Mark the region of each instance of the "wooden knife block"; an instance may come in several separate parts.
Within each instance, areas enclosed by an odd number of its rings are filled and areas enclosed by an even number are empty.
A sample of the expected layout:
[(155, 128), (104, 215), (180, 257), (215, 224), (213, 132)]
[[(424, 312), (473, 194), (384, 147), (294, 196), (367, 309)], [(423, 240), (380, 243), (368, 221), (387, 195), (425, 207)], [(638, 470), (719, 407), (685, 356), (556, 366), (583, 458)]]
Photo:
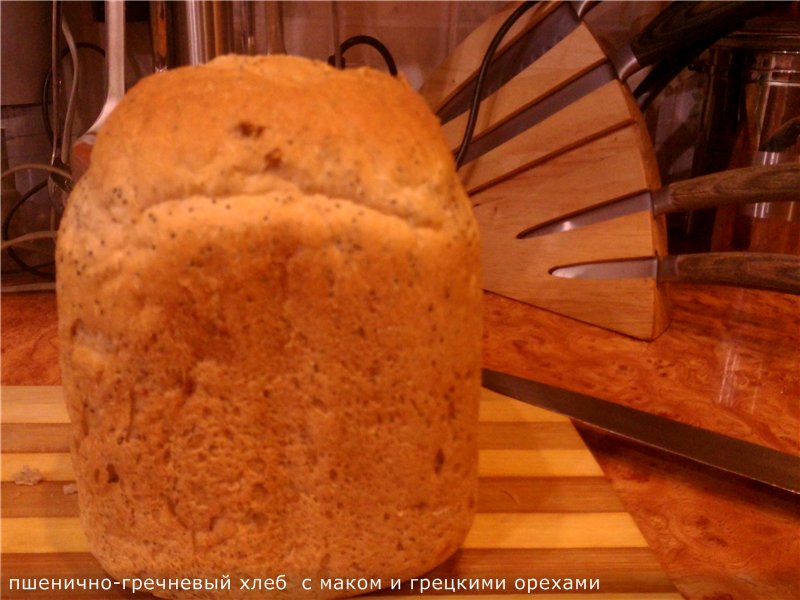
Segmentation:
[[(641, 192), (661, 187), (654, 151), (643, 118), (628, 89), (615, 79), (463, 166), (459, 173), (470, 196), (481, 231), (484, 289), (633, 337), (652, 341), (668, 326), (668, 313), (664, 289), (652, 278), (607, 280), (562, 279), (549, 274), (552, 269), (575, 263), (666, 255), (666, 231), (663, 217), (654, 219), (650, 212), (640, 212), (571, 231), (523, 239), (517, 236), (526, 229)], [(606, 56), (590, 32), (583, 24), (482, 102), (473, 140), (492, 129), (495, 124), (516, 114), (521, 108), (558, 90), (605, 61)], [(478, 70), (488, 42), (514, 7), (495, 15), (470, 34), (435, 71), (421, 90), (430, 106), (438, 111)], [(536, 25), (558, 3), (545, 3), (524, 15), (506, 37), (505, 46)], [(467, 118), (464, 114), (442, 125), (445, 137), (454, 150), (460, 144)]]

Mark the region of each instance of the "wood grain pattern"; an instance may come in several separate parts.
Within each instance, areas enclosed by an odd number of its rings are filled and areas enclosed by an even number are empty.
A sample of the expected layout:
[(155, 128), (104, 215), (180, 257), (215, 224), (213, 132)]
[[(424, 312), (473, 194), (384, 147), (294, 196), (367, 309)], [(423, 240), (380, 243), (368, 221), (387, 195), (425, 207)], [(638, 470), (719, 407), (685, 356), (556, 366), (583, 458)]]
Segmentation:
[(479, 419), (481, 423), (513, 422), (518, 423), (568, 423), (569, 419), (563, 416), (535, 406), (518, 402), (486, 389), (482, 389), (481, 402), (479, 408)]
[[(763, 292), (688, 285), (668, 288), (673, 319), (666, 333), (648, 344), (493, 294), (486, 294), (484, 309), (484, 362), (487, 367), (524, 375), (704, 427), (779, 450), (800, 454), (800, 406), (796, 401), (800, 394), (800, 298)], [(594, 438), (586, 438), (627, 510), (631, 512), (656, 555), (646, 548), (541, 550), (463, 550), (432, 572), (430, 576), (530, 577), (540, 573), (553, 577), (600, 577), (604, 593), (631, 595), (630, 600), (673, 592), (670, 575), (686, 599), (795, 600), (800, 596), (792, 557), (797, 555), (796, 545), (775, 532), (797, 531), (796, 498), (776, 497), (771, 490), (757, 489), (744, 482), (667, 457), (631, 451), (602, 436), (604, 447)], [(35, 385), (58, 384), (54, 294), (2, 295), (2, 327), (3, 383)], [(486, 479), (492, 487), (482, 487), (482, 504), (509, 513), (518, 501), (521, 511), (533, 509), (551, 512), (562, 493), (565, 510), (574, 510), (576, 478), (560, 479), (561, 488), (554, 488), (552, 479), (511, 478), (515, 487), (506, 487), (509, 480)], [(103, 577), (103, 571), (89, 554), (58, 555), (13, 554), (2, 557), (3, 586), (10, 574), (58, 577)], [(488, 396), (482, 406), (482, 421), (532, 420), (541, 409)], [(21, 486), (3, 484), (3, 516), (10, 507), (7, 495)], [(610, 505), (593, 510), (615, 512), (613, 491), (604, 491)], [(25, 598), (51, 598), (50, 592), (26, 593)], [(598, 478), (577, 478), (578, 485), (596, 485)], [(31, 320), (29, 306), (37, 306), (37, 317)]]
[(741, 205), (750, 202), (779, 202), (783, 201), (800, 202), (800, 162), (765, 166), (746, 167), (724, 171), (669, 184), (669, 193), (661, 210), (676, 212), (692, 210), (705, 207), (709, 202), (717, 206), (723, 206), (732, 203)]
[[(648, 548), (632, 517), (624, 511), (592, 456), (568, 420), (486, 390), (479, 412), (490, 419), (479, 423), (480, 477), (478, 512), (471, 530), (456, 558), (449, 559), (450, 577), (475, 577), (468, 567), (471, 555), (480, 566), (487, 551), (506, 558), (509, 551), (526, 560), (536, 560), (537, 553), (552, 561), (554, 551), (569, 561), (582, 549), (600, 553), (617, 552), (622, 561), (640, 560)], [(3, 423), (4, 429), (14, 431), (10, 446), (3, 445), (2, 521), (4, 582), (10, 576), (27, 578), (105, 576), (89, 553), (89, 546), (79, 524), (76, 494), (65, 494), (63, 486), (72, 476), (68, 453), (45, 451), (53, 445), (64, 447), (70, 434), (64, 423), (50, 423), (64, 418), (58, 403), (63, 401), (61, 388), (42, 387), (38, 396), (34, 387), (6, 387), (2, 389), (4, 404), (17, 408), (32, 405), (48, 409), (34, 411), (36, 423)], [(630, 579), (630, 575), (600, 564), (595, 572), (590, 555), (579, 555), (588, 578), (608, 576), (612, 587)], [(12, 473), (26, 464), (41, 470), (46, 480), (35, 486), (20, 486), (8, 481)], [(636, 589), (644, 593), (674, 592), (656, 567)], [(511, 563), (497, 563), (493, 577), (503, 577)], [(86, 598), (112, 597), (100, 589)], [(21, 411), (12, 409), (5, 417), (16, 420)], [(527, 570), (543, 568), (534, 561), (525, 565)], [(48, 432), (45, 448), (41, 445), (42, 431)]]
[[(441, 107), (471, 80), (475, 78), (480, 67), (483, 56), (497, 30), (520, 3), (515, 2), (487, 20), (468, 35), (428, 77), (420, 89), (420, 93), (434, 112), (438, 111)], [(498, 48), (497, 55), (528, 31), (535, 27), (545, 16), (557, 8), (559, 2), (546, 2), (529, 11), (512, 26)]]
[(28, 294), (2, 294), (2, 311), (0, 311), (0, 323), (2, 331), (2, 361), (0, 361), (0, 377), (3, 385), (17, 385), (34, 383), (40, 385), (52, 385), (60, 382), (58, 362), (57, 322), (55, 317), (55, 295), (51, 293), (32, 293)]
[[(481, 450), (479, 454), (479, 472), (481, 476), (498, 477), (506, 476), (517, 477), (550, 477), (556, 475), (574, 477), (603, 475), (588, 450), (584, 448), (580, 449), (549, 449), (527, 450), (510, 449), (498, 450)], [(69, 481), (75, 479), (69, 453), (31, 453), (12, 453), (4, 454), (2, 468), (2, 482), (13, 481), (14, 475), (20, 472), (26, 467), (39, 470), (47, 481)]]
[[(462, 548), (612, 548), (647, 547), (646, 543), (631, 517), (626, 513), (479, 513)], [(1, 523), (3, 532), (2, 549), (3, 554), (29, 553), (52, 554), (90, 551), (77, 517), (50, 516), (46, 517), (25, 517), (3, 518)]]
[(3, 531), (2, 542), (2, 554), (28, 553), (54, 554), (89, 551), (88, 543), (79, 522), (78, 517), (19, 517), (17, 518), (3, 518), (0, 522)]
[(478, 440), (480, 449), (502, 449), (513, 448), (521, 450), (563, 449), (570, 450), (583, 450), (585, 446), (571, 423), (550, 423), (546, 422), (533, 424), (523, 423), (489, 423), (480, 423), (478, 431)]
[[(654, 279), (623, 279), (612, 281), (569, 280), (550, 276), (551, 269), (576, 263), (666, 255), (666, 234), (663, 219), (656, 220), (650, 210), (571, 232), (523, 240), (518, 237), (533, 226), (583, 211), (641, 191), (657, 189), (661, 185), (656, 161), (643, 119), (628, 90), (615, 79), (562, 107), (558, 111), (465, 164), (459, 173), (471, 198), (481, 231), (484, 289), (641, 339), (652, 339), (664, 331), (669, 317), (663, 290)], [(586, 26), (580, 25), (541, 57), (483, 101), (473, 140), (490, 139), (492, 131), (513, 118), (607, 60), (604, 52)], [(460, 141), (467, 117), (463, 115), (444, 125), (446, 141), (454, 148)]]
[(487, 295), (485, 306), (484, 365), (595, 396), (782, 451), (800, 455), (800, 403), (800, 373), (796, 367), (800, 358), (800, 297), (766, 292), (686, 285), (669, 287), (673, 318), (671, 326), (663, 336), (649, 343), (599, 329), (495, 295)]
[(620, 512), (624, 510), (620, 502), (602, 477), (568, 477), (561, 476), (548, 478), (542, 477), (533, 482), (527, 479), (515, 477), (483, 477), (480, 482), (478, 501), (478, 511), (483, 513), (502, 512)]
[(503, 450), (480, 450), (479, 455), (479, 476), (484, 477), (551, 477), (556, 476), (579, 477), (594, 477), (602, 475), (602, 471), (597, 464), (588, 450), (528, 450), (507, 449)]
[(74, 473), (69, 453), (50, 453), (44, 452), (8, 453), (4, 452), (2, 464), (2, 482), (14, 481), (15, 474), (19, 473), (26, 467), (38, 470), (47, 481), (69, 481), (74, 480)]
[(484, 265), (484, 288), (505, 296), (638, 338), (649, 339), (654, 336), (654, 324), (662, 319), (662, 292), (654, 278), (603, 280), (565, 279), (552, 276), (549, 272), (555, 267), (583, 262), (650, 256), (653, 252), (652, 218), (648, 214), (638, 213), (567, 232), (520, 240), (509, 234), (517, 227), (509, 223), (494, 224), (495, 215), (502, 217), (507, 213), (497, 210), (503, 203), (480, 205), (475, 210), (482, 232), (482, 261)]
[(744, 252), (724, 252), (722, 253), (703, 253), (668, 256), (659, 261), (659, 281), (668, 281), (698, 283), (710, 283), (776, 291), (791, 294), (800, 295), (800, 256), (793, 256), (768, 253)]
[(3, 423), (0, 433), (3, 452), (69, 452), (70, 428), (68, 423), (34, 423), (30, 424), (20, 423)]
[[(502, 123), (511, 119), (522, 110), (559, 89), (607, 59), (586, 25), (582, 24), (550, 50), (481, 102), (472, 139), (477, 139)], [(468, 112), (445, 123), (442, 128), (447, 143), (455, 150), (461, 142), (468, 118)]]
[[(568, 477), (561, 475), (555, 477), (542, 477), (532, 481), (526, 478), (512, 477), (483, 477), (479, 488), (478, 507), (479, 512), (573, 512), (623, 512), (624, 508), (604, 477)], [(64, 493), (64, 487), (69, 482), (57, 481), (44, 481), (34, 486), (23, 486), (8, 482), (2, 482), (2, 517), (47, 517), (51, 516), (78, 517), (77, 493)]]
[(479, 513), (463, 545), (464, 548), (544, 548), (647, 547), (646, 543), (630, 515), (623, 513), (494, 513), (489, 514)]
[(634, 122), (621, 83), (612, 81), (490, 151), (463, 166), (460, 171), (461, 178), (469, 194), (473, 194), (517, 173), (628, 125)]
[(472, 206), (486, 210), (491, 205), (495, 227), (502, 227), (505, 233), (514, 237), (524, 230), (592, 208), (647, 190), (652, 183), (641, 159), (640, 134), (636, 127), (628, 126), (573, 149), (534, 167), (521, 172), (493, 186), (471, 196)]
[[(800, 598), (800, 534), (800, 507), (796, 496), (750, 482), (744, 482), (688, 461), (676, 460), (659, 453), (585, 430), (583, 434), (614, 478), (626, 505), (642, 506), (639, 519), (647, 539), (652, 542), (668, 530), (674, 541), (662, 549), (677, 584), (691, 598), (709, 598), (732, 597), (738, 600), (789, 599)], [(727, 564), (738, 576), (710, 575), (717, 572), (720, 564)], [(663, 517), (680, 513), (680, 521)], [(642, 507), (644, 495), (649, 499)]]
[(645, 211), (572, 231), (525, 239), (517, 237), (532, 227), (652, 188), (659, 181), (649, 158), (651, 151), (643, 136), (641, 123), (633, 123), (546, 161), (472, 196), (474, 209), (481, 231), (485, 289), (543, 308), (641, 339), (652, 339), (662, 332), (669, 320), (665, 292), (654, 279), (603, 281), (564, 279), (550, 276), (551, 269), (576, 263), (643, 257), (666, 253), (663, 222)]
[[(61, 386), (36, 386), (14, 385), (12, 393), (2, 393), (2, 423), (70, 423), (63, 397)], [(9, 392), (8, 388), (4, 392)]]
[(12, 482), (1, 482), (0, 487), (2, 494), (2, 517), (49, 517), (53, 516), (62, 517), (78, 517), (77, 493), (64, 493), (64, 487), (72, 482), (58, 481), (43, 481), (33, 486), (18, 485)]
[[(800, 298), (764, 292), (687, 285), (671, 287), (672, 325), (660, 338), (648, 343), (604, 331), (494, 295), (486, 298), (484, 360), (487, 367), (524, 375), (788, 452), (800, 455), (800, 406), (796, 401), (800, 394)], [(795, 600), (800, 594), (796, 569), (799, 559), (796, 533), (800, 528), (796, 497), (788, 497), (724, 474), (595, 434), (585, 438), (644, 534), (683, 594), (693, 600), (716, 598)]]

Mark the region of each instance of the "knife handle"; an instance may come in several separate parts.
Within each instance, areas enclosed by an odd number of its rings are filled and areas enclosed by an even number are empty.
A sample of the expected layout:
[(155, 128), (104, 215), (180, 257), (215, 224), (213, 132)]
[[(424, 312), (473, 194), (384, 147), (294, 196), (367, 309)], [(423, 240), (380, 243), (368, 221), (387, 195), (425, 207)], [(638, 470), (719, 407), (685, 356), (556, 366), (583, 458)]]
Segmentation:
[(800, 163), (788, 163), (776, 165), (748, 167), (724, 171), (673, 183), (666, 188), (653, 193), (653, 211), (654, 215), (730, 205), (746, 204), (755, 202), (800, 201)]
[(800, 296), (800, 257), (792, 255), (740, 252), (674, 255), (659, 258), (658, 275), (658, 282), (677, 282), (722, 285), (776, 291)]
[(626, 46), (620, 49), (610, 57), (623, 81), (640, 68), (654, 63), (688, 47), (701, 45), (707, 47), (721, 37), (736, 29), (746, 20), (766, 10), (769, 6), (768, 2), (734, 0), (714, 2), (696, 1), (674, 1), (662, 11)]

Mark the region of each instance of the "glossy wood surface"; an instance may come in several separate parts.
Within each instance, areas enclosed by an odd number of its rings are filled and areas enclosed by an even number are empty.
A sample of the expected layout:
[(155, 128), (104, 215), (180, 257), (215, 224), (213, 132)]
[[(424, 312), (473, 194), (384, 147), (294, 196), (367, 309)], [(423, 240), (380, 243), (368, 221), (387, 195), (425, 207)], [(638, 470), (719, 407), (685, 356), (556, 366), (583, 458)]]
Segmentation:
[[(597, 396), (790, 453), (800, 455), (800, 298), (783, 294), (707, 286), (677, 285), (670, 287), (672, 319), (669, 329), (653, 342), (643, 342), (589, 326), (496, 296), (486, 298), (485, 365)], [(679, 590), (689, 599), (792, 600), (800, 597), (800, 498), (789, 495), (593, 432), (583, 432), (587, 442)]]
[[(605, 599), (676, 599), (661, 567), (680, 591), (688, 599), (794, 600), (800, 596), (800, 518), (797, 498), (594, 432), (581, 433), (613, 486), (613, 493), (604, 478), (591, 473), (566, 477), (541, 477), (545, 485), (529, 486), (524, 478), (500, 474), (483, 474), (479, 508), (483, 514), (521, 512), (630, 514), (650, 548), (467, 548), (432, 574), (477, 573), (494, 576), (502, 563), (504, 576), (530, 577), (530, 564), (550, 576), (594, 576), (610, 583)], [(673, 318), (670, 328), (654, 342), (639, 341), (491, 294), (485, 296), (485, 366), (524, 375), (698, 425), (787, 452), (800, 455), (800, 298), (764, 292), (687, 285), (670, 287)], [(55, 303), (51, 294), (2, 296), (2, 384), (7, 385), (58, 385)], [(516, 405), (499, 403), (482, 411), (481, 446), (484, 453), (498, 450), (567, 452), (580, 447), (558, 416), (521, 417)], [(69, 518), (76, 514), (75, 496), (65, 496), (58, 481), (27, 488), (3, 481), (3, 518), (46, 516)], [(63, 434), (40, 420), (33, 436), (21, 436), (18, 427), (35, 409), (12, 408), (4, 412), (3, 451), (64, 453)], [(3, 570), (30, 569), (55, 576), (62, 573), (102, 576), (101, 569), (86, 553), (65, 554), (56, 562), (47, 554), (8, 554)]]

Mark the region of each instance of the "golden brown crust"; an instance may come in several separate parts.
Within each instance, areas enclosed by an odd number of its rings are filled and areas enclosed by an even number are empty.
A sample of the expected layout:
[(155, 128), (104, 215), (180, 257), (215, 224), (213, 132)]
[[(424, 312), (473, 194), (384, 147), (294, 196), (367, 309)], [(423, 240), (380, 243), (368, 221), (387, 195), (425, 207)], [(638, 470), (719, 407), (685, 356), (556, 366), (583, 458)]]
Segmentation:
[(477, 471), (476, 428), (480, 370), (480, 297), (477, 228), (433, 116), (407, 85), (372, 71), (340, 72), (300, 58), (224, 58), (203, 67), (181, 69), (140, 82), (126, 97), (100, 135), (90, 169), (71, 197), (58, 240), (58, 295), (62, 375), (74, 433), (74, 453), (83, 525), (97, 559), (115, 577), (262, 577), (286, 573), (297, 590), (302, 577), (409, 577), (431, 568), (459, 547), (472, 519)]
[[(213, 196), (260, 192), (274, 188), (277, 180), (289, 180), (306, 193), (317, 193), (342, 198), (425, 225), (439, 225), (462, 207), (451, 191), (453, 180), (452, 160), (433, 115), (419, 96), (411, 92), (406, 83), (370, 69), (338, 71), (324, 64), (289, 56), (249, 58), (224, 56), (205, 66), (182, 68), (143, 80), (126, 95), (124, 108), (113, 115), (99, 137), (94, 160), (108, 190), (117, 187), (132, 204), (125, 208), (134, 214), (151, 205), (200, 193)], [(416, 190), (426, 201), (418, 202), (396, 197)], [(119, 202), (113, 195), (105, 199), (111, 208)]]

